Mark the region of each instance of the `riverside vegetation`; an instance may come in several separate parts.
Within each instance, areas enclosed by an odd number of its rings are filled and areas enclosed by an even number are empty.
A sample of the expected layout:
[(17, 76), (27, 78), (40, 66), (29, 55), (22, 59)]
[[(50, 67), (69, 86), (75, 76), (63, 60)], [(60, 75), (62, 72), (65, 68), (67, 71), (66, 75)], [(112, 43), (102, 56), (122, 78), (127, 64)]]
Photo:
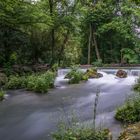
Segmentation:
[(119, 138), (117, 139), (120, 140), (127, 140), (125, 139), (133, 140), (138, 140), (140, 137), (140, 122), (139, 124), (140, 120), (140, 78), (139, 78), (133, 88), (136, 93), (134, 93), (134, 95), (126, 101), (126, 102), (123, 106), (118, 108), (115, 115), (115, 118), (123, 123), (128, 125), (128, 127), (121, 133)]
[(55, 73), (51, 72), (52, 71), (48, 71), (44, 73), (36, 73), (29, 75), (21, 76), (17, 75), (11, 76), (9, 77), (8, 81), (5, 86), (8, 89), (18, 89), (25, 88), (25, 89), (37, 92), (43, 93), (47, 92), (49, 88), (52, 88), (54, 83), (55, 77)]
[(134, 123), (140, 121), (140, 91), (139, 93), (140, 85), (140, 78), (136, 81), (138, 82), (134, 85), (133, 89), (136, 93), (130, 98), (129, 98), (123, 106), (119, 108), (118, 109), (115, 116), (116, 119), (121, 121), (125, 123)]
[(5, 89), (20, 89), (24, 88), (24, 89), (36, 92), (43, 93), (47, 93), (47, 92), (49, 89), (54, 87), (54, 84), (55, 78), (57, 74), (57, 65), (53, 65), (50, 69), (50, 70), (45, 71), (25, 73), (21, 72), (20, 74), (16, 73), (10, 73), (10, 74), (6, 76), (6, 74), (2, 73), (1, 74), (2, 76), (0, 78), (0, 86), (4, 88)]

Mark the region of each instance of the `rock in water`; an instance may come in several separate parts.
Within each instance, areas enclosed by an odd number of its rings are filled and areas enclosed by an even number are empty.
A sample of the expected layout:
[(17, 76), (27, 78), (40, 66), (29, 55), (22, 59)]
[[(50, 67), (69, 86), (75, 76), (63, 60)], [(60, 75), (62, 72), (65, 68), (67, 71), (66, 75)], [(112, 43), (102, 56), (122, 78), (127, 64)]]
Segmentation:
[(138, 123), (133, 125), (127, 126), (129, 127), (125, 129), (124, 132), (123, 131), (118, 139), (119, 140), (140, 140), (140, 123)]
[(90, 68), (86, 70), (88, 71), (85, 72), (85, 76), (87, 76), (89, 78), (100, 78), (104, 76), (102, 74), (97, 72), (97, 69), (94, 68)]
[(117, 77), (122, 78), (126, 78), (127, 76), (127, 72), (123, 70), (118, 70), (116, 74)]

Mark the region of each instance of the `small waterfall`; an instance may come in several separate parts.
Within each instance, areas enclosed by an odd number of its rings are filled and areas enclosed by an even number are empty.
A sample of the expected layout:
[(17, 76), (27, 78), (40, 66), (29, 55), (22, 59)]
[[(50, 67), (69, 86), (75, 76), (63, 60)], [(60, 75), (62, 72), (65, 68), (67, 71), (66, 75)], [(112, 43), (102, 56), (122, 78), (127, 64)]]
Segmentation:
[(71, 70), (69, 69), (59, 69), (57, 73), (57, 76), (55, 80), (55, 86), (59, 88), (66, 88), (66, 86), (68, 83), (68, 79), (66, 79), (64, 78), (66, 74)]
[[(128, 76), (140, 76), (140, 69), (122, 69), (127, 72)], [(100, 69), (99, 71), (109, 74), (111, 74), (115, 75), (118, 70), (119, 69)], [(58, 72), (58, 77), (64, 76), (71, 70), (69, 69), (59, 69)], [(80, 69), (80, 70), (85, 72), (87, 70), (85, 69)]]
[(64, 76), (71, 70), (69, 69), (59, 69), (57, 75), (59, 76), (57, 77)]
[(132, 69), (134, 70), (129, 70), (128, 75), (131, 76), (138, 76), (139, 78), (140, 74), (140, 70), (136, 70)]
[[(126, 84), (130, 85), (134, 83), (136, 79), (140, 76), (140, 69), (122, 69), (127, 72), (128, 76), (128, 77), (123, 79), (116, 77), (116, 72), (117, 74), (118, 69), (101, 69), (99, 70), (98, 71), (98, 72), (103, 74), (103, 77), (98, 79), (89, 79), (88, 82), (90, 84), (94, 83), (99, 84), (110, 84), (108, 85), (118, 84), (120, 83), (125, 85)], [(55, 81), (55, 86), (59, 88), (66, 88), (68, 84), (68, 79), (64, 79), (65, 75), (71, 70), (69, 69), (59, 69), (58, 71), (58, 75)], [(85, 69), (79, 69), (84, 72), (87, 70)]]
[[(140, 76), (140, 69), (122, 69), (127, 72), (128, 76)], [(108, 74), (112, 74), (115, 75), (117, 73), (118, 69), (101, 69), (100, 71), (104, 72)]]

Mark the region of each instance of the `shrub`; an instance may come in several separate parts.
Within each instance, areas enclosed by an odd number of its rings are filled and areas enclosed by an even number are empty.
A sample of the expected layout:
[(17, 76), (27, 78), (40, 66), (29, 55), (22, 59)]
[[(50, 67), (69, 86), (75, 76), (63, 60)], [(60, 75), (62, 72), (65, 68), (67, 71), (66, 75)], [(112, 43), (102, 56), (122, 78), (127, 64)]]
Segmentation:
[(69, 129), (63, 132), (64, 131), (60, 132), (59, 132), (53, 135), (54, 140), (108, 140), (109, 138), (109, 131), (108, 129), (100, 131), (94, 131), (93, 129), (87, 128), (83, 128), (85, 129), (80, 129), (72, 130), (74, 129)]
[(27, 78), (27, 89), (33, 91), (43, 93), (47, 92), (49, 88), (52, 88), (54, 83), (55, 78), (55, 74), (52, 72), (48, 71), (48, 72), (42, 74), (36, 75), (32, 75)]
[(139, 78), (133, 88), (135, 90), (133, 91), (140, 92), (140, 78)]
[(98, 67), (102, 67), (103, 65), (102, 60), (100, 59), (98, 60), (94, 62), (93, 61), (93, 66)]
[(1, 102), (4, 98), (5, 92), (2, 90), (0, 90), (0, 100)]
[(6, 88), (11, 89), (16, 89), (25, 88), (26, 86), (27, 81), (25, 76), (21, 76), (21, 77), (17, 75), (16, 76), (12, 75), (13, 76), (10, 76), (8, 81), (6, 85)]
[(136, 96), (135, 98), (128, 101), (121, 107), (117, 109), (117, 111), (115, 115), (115, 118), (120, 121), (126, 123), (134, 123), (140, 121), (140, 97), (138, 97)]
[(71, 84), (77, 84), (81, 82), (82, 81), (87, 81), (88, 79), (89, 78), (85, 75), (84, 74), (84, 73), (78, 70), (77, 71), (73, 70), (72, 70), (64, 77), (70, 79), (69, 82)]
[(81, 82), (82, 81), (87, 81), (88, 79), (89, 78), (85, 75), (83, 74), (85, 73), (79, 70), (79, 66), (72, 66), (70, 72), (64, 77), (68, 79), (69, 79), (69, 83), (72, 84), (77, 84)]
[(52, 72), (48, 71), (44, 73), (33, 74), (29, 76), (25, 75), (27, 76), (21, 76), (21, 77), (17, 75), (15, 76), (10, 76), (9, 79), (8, 83), (6, 84), (6, 88), (10, 89), (14, 89), (27, 88), (29, 90), (37, 92), (44, 93), (48, 91), (48, 89), (53, 87), (55, 78), (55, 74)]
[(138, 84), (135, 84), (133, 88), (135, 90), (133, 91), (140, 92), (140, 83), (136, 83)]
[(58, 70), (58, 64), (56, 63), (54, 64), (53, 65), (51, 68), (52, 71), (55, 72)]
[(78, 83), (83, 80), (82, 76), (83, 78), (83, 73), (78, 71), (74, 72), (73, 72), (71, 76), (71, 78), (69, 82), (70, 84), (74, 84)]
[(4, 63), (4, 73), (8, 76), (12, 74), (13, 73), (12, 68), (12, 66), (10, 62), (6, 62), (8, 63)]

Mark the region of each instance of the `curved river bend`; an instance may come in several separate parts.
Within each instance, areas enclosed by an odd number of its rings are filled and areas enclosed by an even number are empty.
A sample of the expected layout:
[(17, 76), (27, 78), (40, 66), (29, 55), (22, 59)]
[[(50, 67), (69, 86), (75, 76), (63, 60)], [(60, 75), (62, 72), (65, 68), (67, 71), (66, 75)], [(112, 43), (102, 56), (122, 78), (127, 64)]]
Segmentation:
[(70, 70), (64, 69), (58, 70), (58, 76), (55, 82), (56, 88), (49, 91), (49, 93), (45, 95), (40, 95), (30, 92), (23, 90), (8, 91), (8, 95), (9, 95), (8, 99), (0, 103), (0, 140), (51, 140), (51, 133), (55, 131), (57, 127), (58, 122), (64, 118), (68, 119), (72, 117), (72, 112), (74, 111), (76, 115), (80, 122), (87, 124), (92, 122), (93, 114), (93, 108), (95, 96), (98, 88), (100, 91), (99, 101), (97, 109), (97, 116), (96, 123), (98, 127), (106, 128), (107, 126), (113, 133), (115, 140), (115, 136), (117, 136), (121, 129), (121, 124), (114, 119), (115, 109), (119, 106), (123, 104), (126, 99), (132, 92), (132, 87), (136, 80), (140, 74), (140, 70), (137, 69), (127, 70), (128, 76), (127, 78), (121, 79), (115, 77), (116, 69), (101, 69), (100, 71), (104, 76), (99, 79), (90, 79), (84, 83), (73, 85), (68, 85), (68, 80), (64, 79), (64, 75)]

